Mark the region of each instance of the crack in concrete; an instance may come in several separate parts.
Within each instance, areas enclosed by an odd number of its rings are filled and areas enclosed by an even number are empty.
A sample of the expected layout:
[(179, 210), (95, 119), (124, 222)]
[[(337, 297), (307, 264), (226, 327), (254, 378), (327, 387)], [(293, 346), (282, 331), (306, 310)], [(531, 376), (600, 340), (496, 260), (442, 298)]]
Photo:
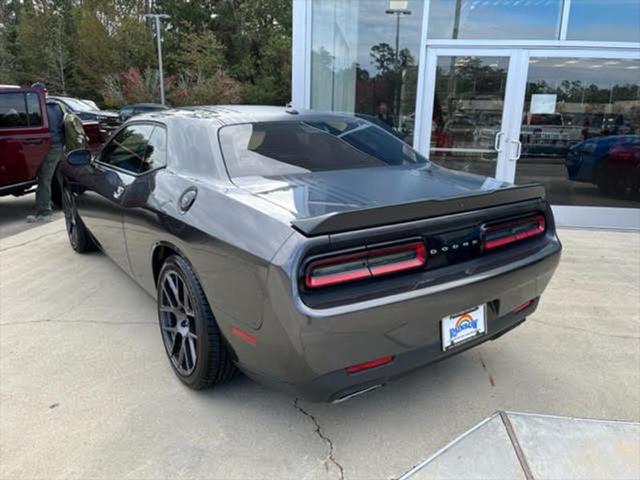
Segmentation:
[(328, 445), (329, 449), (328, 460), (332, 462), (339, 470), (339, 480), (344, 480), (344, 469), (342, 465), (335, 459), (334, 454), (334, 445), (331, 439), (324, 434), (320, 425), (315, 416), (311, 414), (299, 405), (299, 398), (296, 398), (294, 402), (294, 407), (304, 415), (308, 417), (314, 423), (315, 427), (315, 433)]
[(3, 248), (0, 249), (0, 253), (1, 253), (17, 248), (24, 246), (37, 241), (44, 238), (55, 235), (59, 235), (61, 232), (57, 231), (55, 232), (51, 232), (26, 241), (25, 242)]
[(636, 340), (640, 340), (640, 336), (628, 335), (619, 335), (596, 331), (584, 328), (568, 326), (569, 325), (560, 325), (548, 322), (533, 318), (529, 318), (528, 321), (530, 321), (557, 328), (563, 329), (567, 329), (577, 331), (588, 333), (595, 335), (599, 335), (612, 338), (629, 339)]
[(45, 323), (79, 323), (96, 324), (119, 325), (146, 324), (152, 325), (156, 325), (156, 322), (146, 321), (137, 321), (117, 322), (111, 321), (89, 320), (67, 320), (57, 319), (47, 319), (29, 320), (12, 322), (8, 322), (0, 323), (0, 327), (5, 326), (10, 326), (30, 324)]
[(495, 387), (495, 382), (484, 361), (482, 357), (480, 355), (479, 360), (480, 358), (480, 362), (485, 372), (487, 373), (489, 381), (492, 387)]

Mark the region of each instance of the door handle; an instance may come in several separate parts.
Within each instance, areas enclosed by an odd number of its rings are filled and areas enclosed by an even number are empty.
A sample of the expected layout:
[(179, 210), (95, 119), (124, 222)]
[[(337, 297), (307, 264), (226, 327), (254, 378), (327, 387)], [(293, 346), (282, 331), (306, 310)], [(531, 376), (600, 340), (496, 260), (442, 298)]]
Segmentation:
[(24, 139), (22, 143), (30, 145), (41, 144), (43, 143), (43, 140), (41, 139)]
[(119, 199), (124, 191), (124, 187), (120, 186), (119, 185), (113, 193), (113, 196), (115, 199)]
[(515, 161), (516, 161), (520, 159), (522, 149), (522, 145), (521, 141), (513, 139), (508, 140), (512, 143), (516, 144), (517, 148), (515, 157), (510, 156), (508, 160)]
[(494, 150), (497, 152), (501, 152), (502, 150), (500, 147), (500, 143), (501, 138), (504, 134), (505, 133), (501, 131), (496, 134), (494, 142)]

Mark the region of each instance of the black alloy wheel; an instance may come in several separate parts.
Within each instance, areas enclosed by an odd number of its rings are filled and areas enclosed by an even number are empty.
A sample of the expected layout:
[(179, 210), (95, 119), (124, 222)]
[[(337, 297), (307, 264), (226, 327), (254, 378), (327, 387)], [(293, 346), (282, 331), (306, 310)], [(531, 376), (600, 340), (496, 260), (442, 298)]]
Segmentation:
[(196, 325), (195, 312), (193, 308), (193, 299), (184, 281), (177, 271), (170, 271), (165, 274), (161, 287), (159, 308), (160, 326), (166, 351), (174, 367), (180, 375), (187, 376), (194, 371), (197, 361), (197, 347), (198, 337), (196, 331)]
[(158, 278), (157, 297), (159, 324), (165, 350), (174, 371), (182, 382), (193, 389), (203, 389), (228, 380), (237, 373), (232, 354), (220, 330), (201, 286), (189, 263), (183, 258), (177, 255), (172, 255), (165, 262)]
[(95, 251), (97, 247), (89, 232), (78, 215), (75, 205), (74, 197), (68, 188), (64, 187), (62, 191), (62, 204), (65, 220), (66, 229), (70, 244), (74, 251), (81, 253)]

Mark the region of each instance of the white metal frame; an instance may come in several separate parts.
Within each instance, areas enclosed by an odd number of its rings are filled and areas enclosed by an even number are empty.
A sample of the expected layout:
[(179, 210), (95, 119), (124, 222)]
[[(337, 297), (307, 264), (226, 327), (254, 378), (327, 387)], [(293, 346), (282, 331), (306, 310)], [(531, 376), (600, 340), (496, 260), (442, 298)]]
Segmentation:
[(571, 0), (564, 0), (559, 29), (559, 39), (562, 41), (566, 40), (570, 10)]
[(291, 102), (294, 107), (303, 109), (310, 108), (311, 84), (311, 64), (312, 42), (312, 0), (292, 0), (292, 79), (291, 77), (292, 91)]
[[(516, 132), (512, 132), (514, 123), (513, 118), (516, 114), (513, 108), (507, 108), (510, 98), (517, 94), (518, 78), (514, 78), (514, 72), (517, 66), (515, 58), (520, 55), (519, 51), (507, 48), (468, 48), (450, 47), (448, 48), (429, 48), (425, 65), (423, 89), (428, 84), (429, 88), (417, 92), (418, 103), (417, 107), (420, 106), (420, 114), (416, 109), (416, 127), (414, 135), (414, 147), (427, 158), (429, 157), (429, 150), (432, 131), (432, 121), (435, 92), (436, 69), (439, 56), (467, 56), (500, 57), (509, 58), (509, 66), (505, 91), (504, 105), (501, 130), (503, 134), (499, 140), (497, 156), (498, 158), (496, 174), (496, 179), (509, 180), (505, 173), (501, 171), (507, 157), (512, 155), (512, 148), (509, 139), (513, 138), (517, 139)], [(509, 127), (509, 132), (504, 128)]]

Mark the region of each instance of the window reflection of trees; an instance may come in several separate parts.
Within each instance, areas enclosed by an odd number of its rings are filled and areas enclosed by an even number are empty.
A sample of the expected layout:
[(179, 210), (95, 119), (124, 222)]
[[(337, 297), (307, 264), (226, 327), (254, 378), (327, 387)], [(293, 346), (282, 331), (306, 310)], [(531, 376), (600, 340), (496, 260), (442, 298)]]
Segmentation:
[[(315, 74), (322, 78), (349, 78), (355, 70), (355, 113), (362, 117), (393, 133), (398, 137), (410, 143), (412, 142), (415, 119), (416, 88), (417, 82), (417, 67), (414, 56), (409, 48), (401, 48), (396, 58), (396, 50), (389, 43), (382, 42), (370, 48), (371, 65), (369, 67), (356, 63), (344, 68), (335, 68), (336, 58), (323, 47), (312, 51)], [(374, 73), (369, 72), (373, 69)]]

